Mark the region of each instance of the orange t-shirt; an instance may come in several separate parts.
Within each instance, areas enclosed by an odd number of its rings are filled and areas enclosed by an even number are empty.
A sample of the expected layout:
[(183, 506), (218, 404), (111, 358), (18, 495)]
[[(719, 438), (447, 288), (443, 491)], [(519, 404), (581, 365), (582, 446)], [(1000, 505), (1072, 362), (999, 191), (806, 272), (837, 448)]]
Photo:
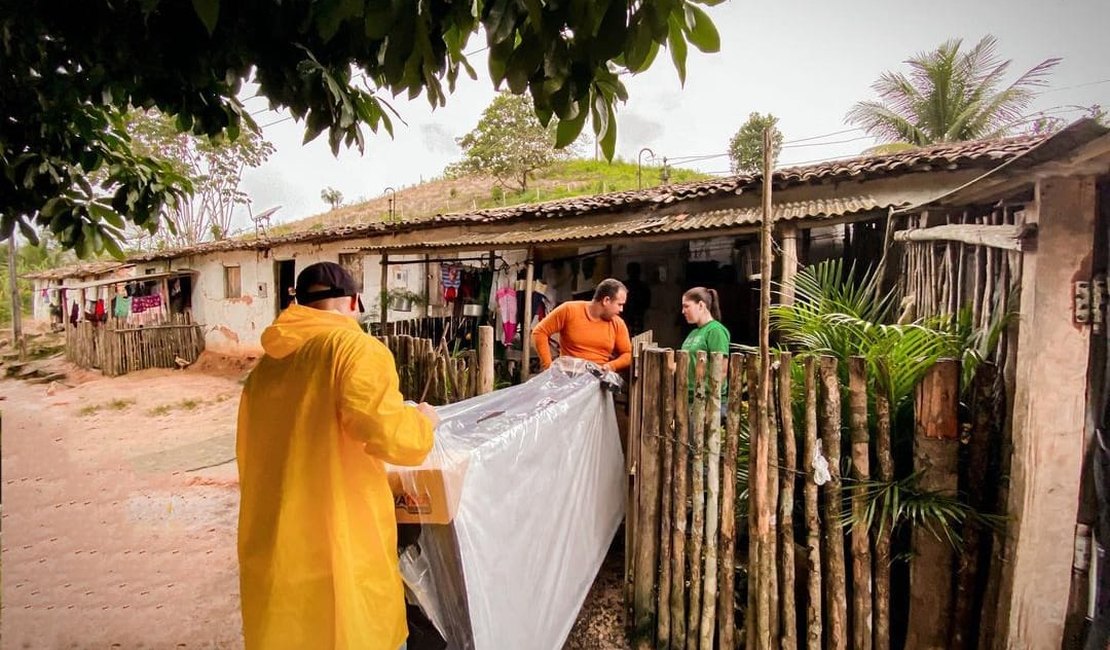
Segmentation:
[(601, 365), (608, 363), (613, 371), (619, 371), (631, 365), (631, 343), (627, 326), (620, 317), (615, 317), (610, 321), (592, 318), (588, 311), (589, 301), (570, 301), (560, 305), (539, 323), (531, 335), (543, 367), (548, 368), (552, 361), (549, 343), (550, 336), (560, 334), (561, 355), (587, 360)]

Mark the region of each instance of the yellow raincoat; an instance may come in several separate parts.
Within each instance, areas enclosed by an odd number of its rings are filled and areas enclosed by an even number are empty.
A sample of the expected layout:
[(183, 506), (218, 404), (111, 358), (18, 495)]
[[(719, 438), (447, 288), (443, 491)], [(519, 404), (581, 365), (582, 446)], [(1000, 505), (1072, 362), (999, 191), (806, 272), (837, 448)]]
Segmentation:
[(237, 451), (241, 490), (238, 548), (244, 636), (247, 650), (320, 649), (397, 650), (407, 637), (402, 583), (398, 567), (394, 506), (383, 463), (414, 465), (421, 463), (433, 445), (433, 425), (414, 408), (403, 403), (392, 355), (379, 341), (363, 333), (351, 317), (292, 304), (261, 335), (265, 354), (246, 382), (239, 409)]

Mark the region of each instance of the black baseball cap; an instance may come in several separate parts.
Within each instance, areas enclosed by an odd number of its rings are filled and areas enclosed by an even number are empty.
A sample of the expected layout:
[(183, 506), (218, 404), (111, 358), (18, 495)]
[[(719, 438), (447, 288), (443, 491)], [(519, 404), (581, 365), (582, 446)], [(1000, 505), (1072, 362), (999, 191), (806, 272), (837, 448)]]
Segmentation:
[(297, 302), (303, 305), (330, 298), (353, 296), (357, 296), (359, 292), (357, 283), (347, 270), (335, 262), (317, 262), (303, 269), (297, 277), (295, 289)]

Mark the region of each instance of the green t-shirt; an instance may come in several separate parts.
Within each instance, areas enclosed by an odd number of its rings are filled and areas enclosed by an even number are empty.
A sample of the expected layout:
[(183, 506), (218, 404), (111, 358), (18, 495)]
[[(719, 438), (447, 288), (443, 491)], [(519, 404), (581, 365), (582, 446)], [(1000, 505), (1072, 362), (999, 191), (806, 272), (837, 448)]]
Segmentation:
[[(709, 355), (714, 352), (719, 352), (727, 356), (729, 352), (730, 334), (726, 327), (717, 320), (712, 320), (690, 332), (681, 347), (682, 350), (688, 352), (690, 356), (688, 367), (688, 390), (691, 396), (694, 392), (696, 369), (696, 352), (704, 351)], [(726, 386), (722, 382), (722, 395), (726, 393)]]

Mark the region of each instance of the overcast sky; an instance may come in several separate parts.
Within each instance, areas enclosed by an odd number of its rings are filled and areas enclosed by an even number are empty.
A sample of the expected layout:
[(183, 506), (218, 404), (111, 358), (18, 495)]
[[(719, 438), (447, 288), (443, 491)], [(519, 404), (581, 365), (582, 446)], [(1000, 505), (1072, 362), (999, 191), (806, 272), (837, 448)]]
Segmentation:
[[(885, 69), (904, 69), (900, 62), (956, 36), (970, 45), (988, 33), (998, 37), (1000, 54), (1013, 60), (1011, 79), (1048, 57), (1063, 58), (1031, 111), (1048, 111), (1051, 115), (1070, 119), (1081, 116), (1080, 107), (1098, 104), (1110, 109), (1110, 0), (934, 0), (928, 3), (893, 0), (848, 0), (841, 2), (778, 0), (771, 2), (732, 0), (708, 10), (722, 36), (721, 52), (707, 56), (690, 47), (686, 85), (682, 87), (666, 52), (661, 52), (651, 70), (626, 80), (631, 100), (618, 108), (618, 156), (632, 161), (643, 146), (682, 165), (713, 173), (727, 173), (728, 159), (723, 155), (683, 163), (683, 157), (722, 155), (729, 139), (752, 111), (775, 113), (788, 144), (779, 159), (782, 165), (855, 154), (874, 143), (844, 123), (844, 115), (855, 101), (874, 97), (870, 86)], [(280, 205), (274, 221), (301, 219), (326, 210), (319, 192), (328, 185), (341, 190), (347, 203), (381, 195), (387, 185), (399, 189), (439, 176), (446, 165), (461, 157), (454, 139), (471, 130), (496, 92), (487, 75), (484, 51), (469, 57), (480, 75), (476, 82), (464, 77), (445, 107), (432, 111), (425, 99), (390, 101), (408, 124), (396, 124), (394, 139), (383, 133), (369, 138), (364, 156), (352, 149), (333, 157), (324, 136), (302, 147), (303, 127), (283, 113), (268, 111), (265, 98), (249, 98), (245, 102), (277, 151), (264, 166), (245, 172), (242, 188), (252, 197), (254, 212)], [(475, 35), (466, 51), (481, 50), (485, 39)], [(791, 146), (790, 141), (828, 136)], [(245, 213), (238, 220), (238, 227), (246, 226)]]

